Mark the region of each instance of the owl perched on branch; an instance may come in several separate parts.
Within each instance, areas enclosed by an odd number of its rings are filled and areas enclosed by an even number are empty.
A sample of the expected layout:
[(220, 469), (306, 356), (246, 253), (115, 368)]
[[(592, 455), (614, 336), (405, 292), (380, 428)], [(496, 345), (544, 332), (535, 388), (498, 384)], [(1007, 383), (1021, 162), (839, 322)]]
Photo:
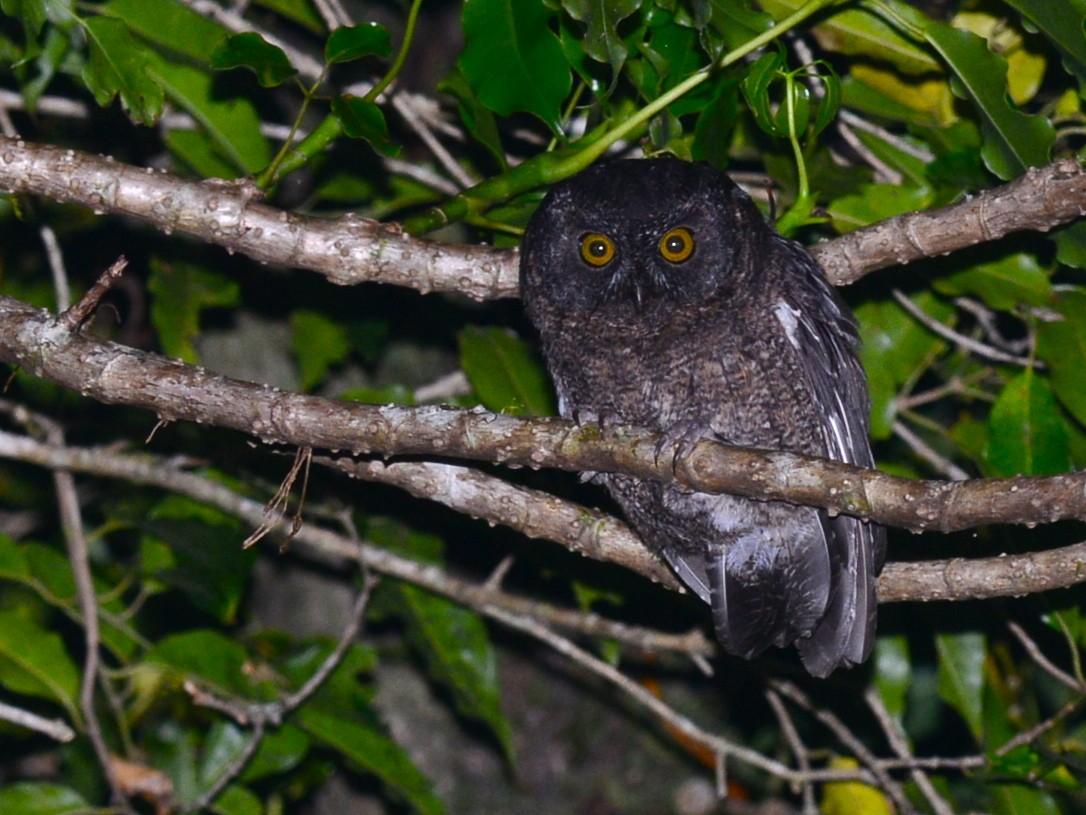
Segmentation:
[[(521, 282), (527, 313), (538, 330), (563, 417), (658, 429), (679, 454), (701, 439), (822, 456), (862, 466), (873, 465), (867, 434), (868, 402), (863, 371), (855, 354), (858, 338), (855, 323), (816, 263), (800, 246), (777, 235), (746, 194), (726, 176), (706, 166), (663, 157), (599, 164), (553, 187), (529, 223), (522, 246)], [(867, 659), (874, 641), (877, 573), (884, 557), (885, 531), (875, 524), (783, 502), (691, 492), (680, 487), (613, 474), (600, 476), (645, 544), (664, 558), (689, 588), (711, 605), (717, 637), (728, 652), (751, 659), (769, 646), (796, 644), (805, 667), (817, 677)]]

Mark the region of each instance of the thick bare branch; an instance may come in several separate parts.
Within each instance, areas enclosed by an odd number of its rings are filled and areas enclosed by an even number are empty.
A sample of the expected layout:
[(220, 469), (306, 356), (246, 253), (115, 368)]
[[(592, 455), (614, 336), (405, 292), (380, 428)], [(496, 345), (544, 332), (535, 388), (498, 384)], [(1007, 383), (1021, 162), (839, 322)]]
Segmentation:
[(361, 454), (447, 456), (522, 466), (580, 471), (620, 471), (645, 479), (672, 481), (701, 492), (723, 492), (817, 506), (910, 529), (947, 531), (994, 523), (1043, 523), (1086, 518), (1086, 473), (957, 482), (919, 481), (790, 453), (739, 448), (706, 440), (671, 466), (670, 457), (656, 457), (660, 435), (643, 429), (584, 427), (559, 419), (525, 419), (474, 409), (362, 405), (298, 394), (218, 375), (152, 354), (74, 334), (48, 313), (9, 298), (0, 298), (0, 359), (100, 401), (127, 404), (153, 410), (161, 421), (184, 420), (242, 431), (266, 441)]
[(98, 213), (122, 214), (141, 219), (166, 232), (182, 232), (266, 263), (316, 271), (335, 284), (346, 285), (375, 281), (414, 288), (423, 292), (436, 290), (455, 291), (480, 300), (518, 295), (517, 255), (511, 251), (471, 245), (450, 246), (406, 236), (395, 223), (386, 225), (349, 214), (333, 219), (296, 215), (259, 203), (260, 191), (249, 182), (189, 181), (168, 174), (126, 165), (101, 156), (0, 137), (0, 190), (41, 195), (57, 201), (81, 204)]
[[(675, 480), (691, 488), (822, 505), (841, 511), (861, 509), (873, 518), (912, 527), (962, 528), (992, 522), (1042, 522), (1086, 515), (1086, 475), (1074, 474), (1042, 478), (980, 479), (963, 482), (912, 481), (804, 456), (702, 443), (672, 471), (654, 456), (659, 437), (649, 431), (578, 426), (558, 419), (529, 420), (475, 410), (360, 405), (283, 392), (268, 387), (226, 378), (151, 354), (71, 334), (48, 313), (7, 298), (0, 298), (0, 358), (104, 402), (136, 405), (155, 410), (162, 419), (185, 419), (246, 432), (268, 441), (330, 449), (452, 456), (526, 466), (598, 471), (619, 470), (650, 479)], [(879, 587), (883, 601), (950, 599), (1019, 595), (1072, 585), (1086, 580), (1085, 542), (1053, 551), (1006, 557), (888, 565)], [(418, 493), (499, 523), (518, 525), (516, 503), (485, 511), (482, 504), (446, 485), (417, 487)], [(598, 527), (601, 542), (585, 548), (580, 525), (567, 523), (569, 535), (546, 534), (586, 553), (611, 560), (612, 554), (629, 546), (629, 532), (621, 527)], [(627, 554), (613, 558), (657, 580), (659, 567), (638, 568), (639, 556)], [(539, 533), (536, 523), (520, 519), (527, 532)]]
[(836, 285), (852, 283), (874, 270), (947, 254), (980, 243), (994, 240), (1017, 231), (1046, 231), (1086, 215), (1086, 172), (1075, 160), (1065, 159), (1043, 167), (1029, 169), (1024, 175), (1005, 185), (981, 192), (962, 201), (945, 207), (908, 213), (856, 231), (809, 249)]
[[(139, 218), (166, 232), (183, 232), (260, 261), (319, 272), (335, 284), (347, 285), (371, 281), (400, 285), (423, 291), (456, 291), (479, 300), (518, 296), (518, 257), (516, 251), (475, 245), (444, 245), (404, 235), (395, 224), (382, 224), (350, 215), (329, 219), (294, 215), (260, 203), (257, 188), (244, 182), (195, 182), (76, 151), (0, 137), (0, 189), (80, 204), (100, 213), (110, 212)], [(848, 284), (875, 270), (950, 252), (1021, 230), (1048, 230), (1086, 214), (1086, 172), (1074, 161), (1066, 160), (1031, 170), (1017, 180), (948, 207), (900, 216), (811, 248), (834, 284)]]

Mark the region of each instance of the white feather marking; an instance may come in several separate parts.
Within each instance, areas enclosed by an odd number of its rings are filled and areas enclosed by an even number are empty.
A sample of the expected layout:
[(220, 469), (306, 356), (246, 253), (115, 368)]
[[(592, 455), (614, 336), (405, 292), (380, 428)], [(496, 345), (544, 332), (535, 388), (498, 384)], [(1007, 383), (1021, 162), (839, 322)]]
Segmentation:
[(778, 302), (774, 308), (775, 315), (785, 331), (787, 337), (792, 346), (798, 350), (800, 346), (796, 333), (798, 327), (798, 323), (801, 313), (782, 300)]

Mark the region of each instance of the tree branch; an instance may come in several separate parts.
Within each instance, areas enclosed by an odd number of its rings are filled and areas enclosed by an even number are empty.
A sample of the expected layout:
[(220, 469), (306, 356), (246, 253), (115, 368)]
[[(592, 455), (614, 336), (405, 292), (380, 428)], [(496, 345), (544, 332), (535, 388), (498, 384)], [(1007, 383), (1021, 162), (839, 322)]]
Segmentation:
[[(383, 224), (348, 214), (336, 219), (299, 216), (259, 203), (259, 191), (248, 182), (192, 181), (76, 151), (0, 137), (0, 189), (84, 205), (99, 213), (125, 214), (142, 220), (168, 233), (181, 232), (263, 262), (316, 271), (335, 284), (351, 285), (369, 281), (405, 286), (421, 291), (456, 291), (478, 300), (518, 296), (518, 252), (479, 245), (445, 245), (406, 236), (396, 224)], [(1017, 180), (947, 207), (902, 215), (810, 248), (835, 285), (848, 284), (875, 270), (950, 252), (1022, 230), (1047, 230), (1079, 218), (1086, 210), (1086, 172), (1074, 160), (1065, 160), (1030, 170)]]
[(364, 405), (298, 394), (222, 376), (160, 356), (73, 333), (51, 315), (13, 299), (0, 297), (0, 359), (102, 402), (127, 404), (155, 411), (161, 421), (185, 420), (242, 431), (266, 441), (361, 454), (447, 456), (537, 468), (624, 473), (644, 479), (672, 482), (700, 492), (738, 494), (762, 500), (787, 500), (911, 529), (949, 531), (996, 523), (1049, 523), (1065, 519), (1086, 519), (1086, 473), (949, 482), (913, 480), (793, 453), (740, 448), (704, 440), (672, 466), (670, 457), (656, 458), (661, 435), (644, 429), (585, 427), (558, 418), (526, 419), (474, 409)]
[[(1054, 512), (1084, 512), (1083, 475), (944, 482), (912, 481), (817, 459), (703, 442), (674, 472), (654, 460), (658, 436), (649, 432), (577, 426), (557, 419), (530, 420), (472, 410), (367, 406), (292, 394), (220, 376), (151, 354), (66, 333), (46, 312), (0, 297), (0, 359), (16, 361), (41, 375), (106, 402), (134, 404), (154, 409), (161, 415), (238, 429), (266, 440), (296, 445), (452, 455), (526, 465), (601, 471), (617, 468), (645, 478), (670, 479), (704, 491), (728, 491), (840, 507), (841, 490), (866, 489), (874, 518), (915, 517), (917, 507), (948, 524), (964, 522), (1054, 520)], [(1086, 542), (1054, 550), (1015, 556), (887, 565), (879, 584), (883, 602), (1013, 596), (1070, 586), (1086, 580)], [(653, 579), (660, 579), (659, 564), (645, 562), (645, 553), (627, 528), (614, 521), (592, 530), (600, 541), (585, 545), (583, 524), (556, 524), (565, 534), (543, 533), (590, 556), (617, 561)], [(543, 532), (531, 516), (539, 509), (530, 492), (521, 493), (513, 503), (493, 502), (489, 508), (477, 501), (478, 491), (495, 487), (481, 481), (470, 489), (415, 487), (416, 493), (494, 522), (523, 527), (529, 535)], [(50, 466), (103, 474), (101, 454), (90, 453), (84, 460), (50, 459)], [(390, 565), (373, 553), (372, 568), (419, 583), (414, 566)], [(409, 466), (404, 465), (348, 464), (343, 468), (365, 474)], [(577, 520), (578, 510), (562, 508), (566, 520)], [(615, 630), (607, 635), (630, 643), (627, 633)], [(453, 598), (473, 605), (468, 591)], [(437, 471), (438, 480), (454, 477), (454, 473)], [(1069, 503), (1056, 505), (1058, 495), (1066, 495)], [(261, 511), (254, 524), (265, 521)]]

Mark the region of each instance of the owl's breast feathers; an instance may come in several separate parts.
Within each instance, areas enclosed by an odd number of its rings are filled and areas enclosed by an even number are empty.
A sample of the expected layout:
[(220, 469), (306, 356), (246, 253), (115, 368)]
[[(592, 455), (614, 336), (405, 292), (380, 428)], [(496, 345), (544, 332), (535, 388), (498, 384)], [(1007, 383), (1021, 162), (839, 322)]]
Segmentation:
[[(802, 248), (777, 236), (729, 180), (709, 169), (665, 159), (610, 164), (611, 183), (617, 168), (644, 186), (643, 173), (651, 173), (659, 189), (660, 223), (680, 205), (659, 178), (664, 169), (696, 174), (706, 188), (716, 191), (703, 206), (720, 208), (720, 216), (695, 232), (703, 274), (718, 282), (699, 298), (664, 289), (648, 300), (562, 294), (581, 271), (553, 259), (556, 236), (527, 231), (522, 272), (526, 296), (566, 417), (593, 414), (627, 424), (659, 429), (688, 442), (699, 437), (823, 456), (863, 466), (873, 465), (867, 434), (868, 403), (863, 372), (855, 353), (856, 330), (852, 319), (819, 268)], [(819, 677), (867, 659), (874, 641), (875, 579), (885, 551), (884, 529), (846, 515), (830, 518), (824, 510), (732, 496), (702, 494), (620, 476), (603, 479), (646, 545), (665, 557), (686, 584), (712, 606), (717, 637), (729, 652), (752, 658), (770, 645), (796, 644), (807, 670)], [(539, 222), (560, 229), (566, 212), (548, 210), (545, 200)], [(719, 272), (704, 247), (712, 244), (717, 221), (721, 226)], [(577, 208), (577, 176), (561, 192), (563, 207)], [(743, 230), (727, 230), (741, 216)], [(582, 179), (595, 193), (600, 182)], [(629, 197), (612, 190), (615, 201)]]

